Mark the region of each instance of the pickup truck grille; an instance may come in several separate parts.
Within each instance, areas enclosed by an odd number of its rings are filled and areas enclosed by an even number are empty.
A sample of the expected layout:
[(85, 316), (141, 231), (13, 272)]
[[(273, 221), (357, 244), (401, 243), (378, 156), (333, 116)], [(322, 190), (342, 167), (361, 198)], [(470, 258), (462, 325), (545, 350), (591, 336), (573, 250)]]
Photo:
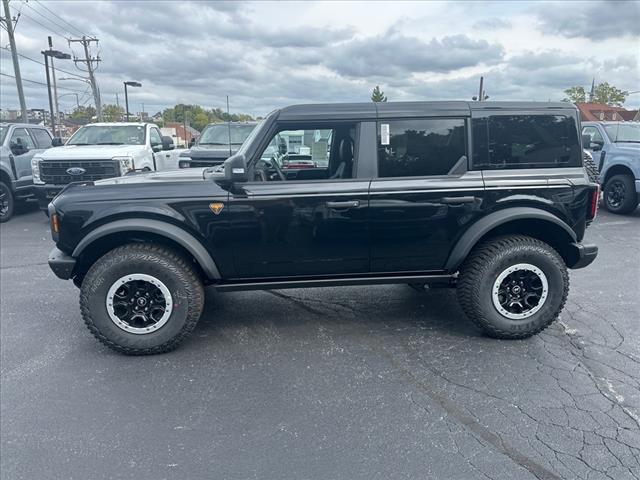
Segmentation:
[[(40, 173), (41, 179), (44, 183), (58, 185), (78, 181), (90, 181), (120, 176), (119, 166), (117, 161), (109, 160), (77, 160), (71, 161), (43, 160), (40, 165)], [(74, 167), (79, 167), (85, 169), (84, 173), (77, 175), (70, 175), (67, 170)]]

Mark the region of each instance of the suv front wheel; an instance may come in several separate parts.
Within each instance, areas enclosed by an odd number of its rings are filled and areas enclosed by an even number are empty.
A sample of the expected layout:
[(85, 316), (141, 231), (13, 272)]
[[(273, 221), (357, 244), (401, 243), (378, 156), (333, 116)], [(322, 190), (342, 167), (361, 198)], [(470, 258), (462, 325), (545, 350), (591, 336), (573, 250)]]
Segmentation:
[(96, 338), (108, 347), (125, 354), (140, 355), (166, 352), (172, 350), (192, 332), (201, 314), (204, 303), (204, 291), (202, 282), (192, 264), (187, 258), (164, 246), (145, 244), (130, 244), (110, 250), (91, 267), (82, 281), (80, 297), (81, 314), (87, 326)]
[(638, 202), (634, 178), (629, 175), (621, 174), (616, 174), (606, 181), (603, 191), (603, 199), (605, 208), (612, 213), (621, 214), (625, 214), (633, 212), (638, 205)]
[(549, 245), (535, 238), (518, 235), (493, 238), (475, 248), (461, 268), (457, 287), (460, 304), (466, 315), (489, 336), (497, 338), (514, 339), (526, 338), (542, 331), (556, 320), (566, 301), (569, 288), (569, 279), (565, 263), (558, 253)]

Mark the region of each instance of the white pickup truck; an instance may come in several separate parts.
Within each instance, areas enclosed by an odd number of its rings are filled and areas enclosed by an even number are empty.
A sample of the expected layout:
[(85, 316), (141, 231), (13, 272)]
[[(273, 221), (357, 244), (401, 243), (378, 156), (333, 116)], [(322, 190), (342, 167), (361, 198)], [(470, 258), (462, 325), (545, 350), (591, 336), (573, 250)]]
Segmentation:
[(155, 124), (145, 123), (95, 123), (84, 126), (74, 133), (64, 146), (52, 148), (37, 154), (33, 157), (31, 163), (33, 175), (34, 191), (41, 209), (45, 211), (49, 202), (68, 183), (79, 181), (90, 181), (121, 176), (134, 172), (163, 170), (177, 168), (179, 152), (175, 151), (172, 137), (162, 136), (160, 130)]

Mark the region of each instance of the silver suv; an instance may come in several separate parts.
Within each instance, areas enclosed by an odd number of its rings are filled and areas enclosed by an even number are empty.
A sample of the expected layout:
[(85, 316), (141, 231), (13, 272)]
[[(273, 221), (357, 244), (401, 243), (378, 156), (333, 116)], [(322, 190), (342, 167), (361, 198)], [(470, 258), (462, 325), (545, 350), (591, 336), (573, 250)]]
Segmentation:
[(7, 222), (13, 214), (16, 200), (25, 199), (33, 195), (31, 160), (34, 155), (59, 143), (60, 139), (53, 139), (51, 133), (44, 126), (18, 123), (0, 123), (0, 222)]

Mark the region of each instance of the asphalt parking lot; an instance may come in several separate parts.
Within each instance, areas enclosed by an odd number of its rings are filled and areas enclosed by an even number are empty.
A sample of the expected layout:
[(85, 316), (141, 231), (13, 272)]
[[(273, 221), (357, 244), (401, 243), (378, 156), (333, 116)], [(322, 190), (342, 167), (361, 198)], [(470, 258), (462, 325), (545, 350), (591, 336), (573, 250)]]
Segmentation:
[(453, 291), (439, 290), (421, 294), (404, 285), (207, 294), (207, 307), (193, 337), (171, 354), (131, 358), (112, 352), (90, 337), (79, 316), (78, 291), (71, 282), (56, 280), (45, 262), (52, 245), (45, 216), (29, 209), (1, 227), (0, 367), (1, 435), (0, 476), (4, 479), (251, 479), (392, 479), (617, 479), (640, 478), (640, 209), (630, 216), (615, 216), (602, 211), (586, 237), (600, 247), (600, 256), (590, 268), (571, 272), (571, 293), (560, 320), (540, 336), (524, 341), (500, 341), (483, 337), (463, 316)]

